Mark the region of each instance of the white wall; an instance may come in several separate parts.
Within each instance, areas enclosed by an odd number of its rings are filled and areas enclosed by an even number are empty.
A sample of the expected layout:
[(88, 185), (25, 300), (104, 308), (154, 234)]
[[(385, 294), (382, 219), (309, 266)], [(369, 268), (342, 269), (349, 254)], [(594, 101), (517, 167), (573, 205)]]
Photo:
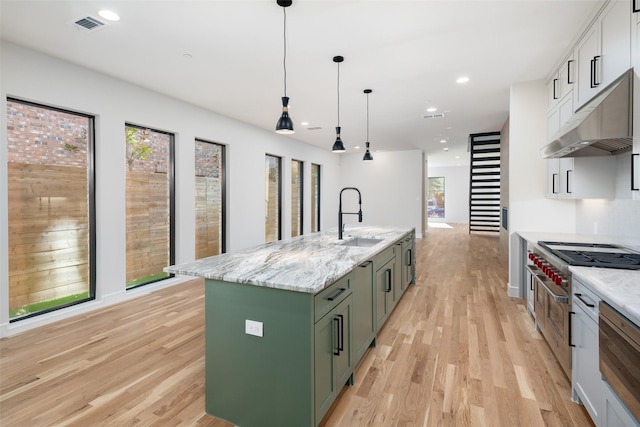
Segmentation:
[(440, 167), (430, 166), (428, 172), (429, 177), (445, 177), (445, 216), (443, 219), (437, 218), (428, 218), (429, 221), (436, 222), (443, 222), (468, 224), (469, 220), (469, 166), (458, 166)]
[[(194, 139), (199, 138), (227, 145), (228, 198), (227, 203), (227, 250), (232, 251), (264, 242), (264, 183), (265, 153), (283, 156), (283, 236), (290, 236), (290, 162), (291, 158), (305, 161), (305, 218), (310, 218), (310, 162), (322, 165), (322, 196), (321, 229), (337, 225), (337, 197), (340, 180), (339, 158), (330, 152), (272, 132), (265, 131), (194, 106), (113, 78), (3, 41), (1, 53), (1, 119), (0, 164), (5, 165), (7, 144), (6, 125), (6, 100), (9, 96), (96, 116), (97, 301), (8, 325), (8, 284), (7, 173), (0, 174), (0, 273), (0, 336), (123, 299), (177, 282), (168, 280), (133, 291), (125, 291), (126, 246), (125, 241), (125, 161), (124, 126), (126, 122), (175, 133), (176, 137), (176, 194), (177, 200), (176, 263), (192, 261), (195, 255)], [(373, 203), (375, 195), (369, 195), (368, 203)], [(414, 221), (402, 216), (402, 223)], [(311, 230), (308, 220), (304, 232)], [(274, 110), (274, 123), (279, 113)], [(385, 217), (377, 214), (373, 219)]]
[(553, 200), (545, 198), (544, 162), (539, 151), (546, 143), (546, 89), (543, 81), (534, 81), (513, 84), (510, 91), (509, 154), (509, 206), (508, 219), (510, 238), (509, 295), (519, 295), (520, 284), (519, 275), (520, 270), (519, 257), (515, 256), (519, 238), (513, 234), (520, 231), (531, 231), (575, 233), (575, 202), (567, 200)]
[[(356, 187), (361, 191), (362, 197), (363, 225), (383, 225), (407, 227), (415, 227), (417, 237), (421, 237), (423, 199), (422, 195), (423, 165), (423, 156), (420, 150), (392, 152), (373, 152), (374, 161), (363, 162), (362, 158), (363, 154), (341, 154), (341, 168), (340, 187)], [(343, 192), (343, 211), (356, 212), (358, 207), (357, 202), (357, 194), (353, 192)], [(357, 216), (345, 216), (345, 224), (357, 223)], [(338, 200), (338, 192), (333, 196)]]
[(616, 195), (614, 200), (581, 200), (576, 202), (576, 232), (580, 234), (595, 234), (613, 236), (624, 238), (640, 238), (640, 201), (634, 201), (630, 190), (631, 176), (631, 152), (616, 156)]

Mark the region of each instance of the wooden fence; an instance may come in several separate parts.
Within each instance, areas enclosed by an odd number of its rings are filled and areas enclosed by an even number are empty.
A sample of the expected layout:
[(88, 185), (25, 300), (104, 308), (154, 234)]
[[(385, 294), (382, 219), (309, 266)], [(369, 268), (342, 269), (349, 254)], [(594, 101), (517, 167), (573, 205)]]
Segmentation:
[(126, 277), (127, 282), (162, 273), (163, 268), (169, 265), (169, 182), (166, 173), (155, 173), (132, 171), (127, 171), (126, 182), (126, 252), (127, 256)]
[(222, 223), (221, 208), (221, 188), (220, 179), (216, 177), (212, 177), (196, 176), (196, 220), (195, 224), (196, 230), (196, 259), (198, 259), (219, 254), (221, 251), (221, 227)]
[(57, 166), (17, 163), (8, 163), (9, 305), (11, 310), (31, 304), (89, 291), (89, 236), (87, 170), (81, 167)]

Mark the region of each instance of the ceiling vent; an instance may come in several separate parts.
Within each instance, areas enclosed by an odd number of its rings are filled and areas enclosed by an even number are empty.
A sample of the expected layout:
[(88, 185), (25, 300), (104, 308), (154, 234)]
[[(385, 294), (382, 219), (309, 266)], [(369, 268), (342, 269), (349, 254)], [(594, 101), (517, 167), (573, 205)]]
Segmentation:
[(305, 129), (310, 130), (320, 130), (323, 128), (319, 126), (314, 126), (312, 127), (308, 127)]
[(75, 21), (74, 26), (79, 30), (85, 32), (94, 32), (105, 27), (107, 24), (95, 18), (90, 16), (86, 16)]
[(442, 118), (445, 116), (444, 113), (436, 113), (434, 114), (429, 114), (423, 115), (423, 118), (427, 119), (431, 119)]

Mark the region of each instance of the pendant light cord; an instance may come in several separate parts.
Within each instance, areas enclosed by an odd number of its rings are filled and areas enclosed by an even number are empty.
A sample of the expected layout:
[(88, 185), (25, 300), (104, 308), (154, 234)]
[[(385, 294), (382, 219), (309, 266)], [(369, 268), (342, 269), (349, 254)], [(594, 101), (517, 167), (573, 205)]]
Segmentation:
[(283, 18), (284, 25), (283, 38), (284, 44), (283, 42), (284, 48), (283, 63), (284, 75), (284, 95), (286, 98), (287, 88), (287, 74), (286, 65), (287, 47), (286, 26), (286, 9), (285, 7), (281, 8), (283, 9), (284, 19)]
[(367, 93), (367, 118), (366, 122), (367, 124), (366, 141), (368, 144), (369, 140), (369, 93)]
[(337, 68), (338, 66), (337, 75), (337, 105), (338, 123), (338, 127), (340, 127), (340, 73), (339, 69), (340, 65), (340, 62), (337, 62)]

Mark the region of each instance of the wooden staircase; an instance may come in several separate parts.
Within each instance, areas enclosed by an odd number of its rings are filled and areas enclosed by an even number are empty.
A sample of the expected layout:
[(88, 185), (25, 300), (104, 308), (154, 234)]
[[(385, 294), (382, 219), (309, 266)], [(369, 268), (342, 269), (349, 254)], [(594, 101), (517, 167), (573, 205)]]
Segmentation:
[(471, 134), (469, 138), (470, 164), (469, 209), (469, 233), (476, 232), (493, 232), (498, 233), (500, 229), (500, 189), (501, 185), (500, 168), (500, 131), (487, 133)]

